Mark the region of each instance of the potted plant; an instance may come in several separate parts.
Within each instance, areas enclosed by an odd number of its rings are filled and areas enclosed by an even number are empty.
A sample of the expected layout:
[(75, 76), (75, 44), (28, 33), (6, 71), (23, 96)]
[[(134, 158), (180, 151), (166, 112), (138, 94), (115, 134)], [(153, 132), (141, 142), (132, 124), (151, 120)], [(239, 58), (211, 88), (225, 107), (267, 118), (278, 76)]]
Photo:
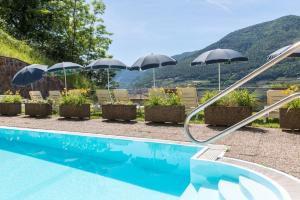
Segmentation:
[[(240, 91), (235, 91), (224, 97), (218, 101), (214, 104), (208, 107), (204, 111), (204, 119), (205, 123), (210, 125), (217, 126), (230, 126), (235, 124), (252, 115), (252, 108), (256, 99), (250, 94), (248, 90), (238, 90)], [(210, 99), (218, 93), (215, 92), (206, 92), (201, 100), (202, 104), (203, 103)]]
[(145, 121), (158, 122), (165, 122), (180, 123), (184, 122), (185, 118), (185, 107), (181, 104), (180, 99), (177, 94), (173, 93), (170, 93), (166, 94), (162, 89), (161, 93), (162, 95), (150, 95), (148, 100), (145, 105)]
[(0, 102), (0, 114), (3, 115), (13, 116), (17, 115), (21, 113), (21, 108), (22, 98), (19, 94), (19, 92), (14, 93), (8, 90), (2, 98)]
[(59, 110), (59, 114), (61, 117), (70, 118), (82, 118), (80, 119), (86, 118), (90, 118), (90, 103), (88, 100), (87, 95), (87, 91), (85, 90), (71, 90), (67, 92), (64, 92), (60, 100)]
[(105, 104), (101, 106), (102, 112), (102, 116), (104, 119), (113, 120), (121, 120), (128, 121), (136, 119), (137, 114), (137, 110), (136, 105), (135, 105), (131, 102), (115, 102), (112, 104)]
[(289, 83), (276, 83), (271, 85), (271, 90), (279, 90), (284, 91), (291, 87), (292, 85)]
[(25, 115), (34, 116), (44, 117), (48, 116), (52, 114), (52, 101), (48, 99), (49, 100), (41, 100), (37, 101), (31, 100), (25, 103)]
[[(297, 99), (293, 101), (284, 106), (285, 107), (280, 108), (279, 114), (280, 128), (285, 129), (292, 129), (290, 130), (300, 129), (300, 99)], [(297, 86), (291, 86), (290, 88), (285, 91), (285, 93), (290, 95), (299, 90)]]

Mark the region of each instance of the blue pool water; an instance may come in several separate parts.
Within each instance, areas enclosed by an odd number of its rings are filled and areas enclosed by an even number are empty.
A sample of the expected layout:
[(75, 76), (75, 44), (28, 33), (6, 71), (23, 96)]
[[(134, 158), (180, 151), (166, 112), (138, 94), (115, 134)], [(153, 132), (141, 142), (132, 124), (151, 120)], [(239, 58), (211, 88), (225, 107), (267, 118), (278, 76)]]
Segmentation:
[(0, 128), (0, 200), (22, 199), (31, 200), (52, 200), (56, 199), (105, 200), (152, 200), (156, 199), (165, 200), (178, 200), (190, 183), (190, 158), (196, 153), (202, 149), (201, 147), (138, 141), (122, 139), (117, 139), (94, 137), (88, 137), (77, 135), (61, 134), (39, 131), (21, 130), (6, 128)]

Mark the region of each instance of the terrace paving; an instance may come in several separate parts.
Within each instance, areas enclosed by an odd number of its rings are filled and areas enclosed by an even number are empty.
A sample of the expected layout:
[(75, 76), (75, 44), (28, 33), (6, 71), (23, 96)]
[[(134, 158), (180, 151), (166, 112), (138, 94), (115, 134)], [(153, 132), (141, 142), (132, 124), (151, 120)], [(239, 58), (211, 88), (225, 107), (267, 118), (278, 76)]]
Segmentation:
[[(217, 142), (217, 144), (222, 144), (231, 147), (225, 155), (227, 157), (235, 158), (253, 162), (285, 172), (296, 177), (300, 178), (300, 132), (284, 132), (279, 129), (255, 128), (246, 127), (228, 136)], [(86, 120), (82, 121), (58, 119), (57, 117), (42, 119), (38, 119), (21, 116), (13, 117), (8, 117), (0, 116), (0, 126), (8, 126), (28, 128), (32, 128), (81, 132), (93, 133), (133, 137), (150, 138), (155, 139), (172, 140), (185, 142), (189, 141), (183, 133), (182, 125), (151, 124), (140, 122), (123, 123), (121, 122), (110, 122), (99, 119)], [(217, 133), (224, 128), (218, 127), (209, 127), (205, 125), (191, 125), (191, 132), (199, 139), (204, 139)]]

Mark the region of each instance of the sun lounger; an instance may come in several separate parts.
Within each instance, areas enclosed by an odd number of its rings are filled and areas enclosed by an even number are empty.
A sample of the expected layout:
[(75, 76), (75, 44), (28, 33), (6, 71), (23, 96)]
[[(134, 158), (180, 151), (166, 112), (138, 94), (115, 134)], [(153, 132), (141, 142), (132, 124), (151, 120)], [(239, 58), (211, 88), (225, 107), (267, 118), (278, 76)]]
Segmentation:
[(58, 101), (61, 97), (61, 94), (59, 90), (52, 90), (54, 91), (49, 91), (49, 95), (48, 98), (54, 101)]
[(112, 103), (112, 101), (109, 91), (104, 89), (100, 89), (96, 90), (96, 95), (98, 99), (98, 101), (100, 105)]
[(153, 96), (164, 97), (165, 96), (165, 92), (164, 89), (158, 88), (150, 88), (148, 91), (149, 96)]
[(114, 97), (116, 102), (129, 102), (130, 100), (128, 92), (128, 90), (124, 89), (114, 89), (113, 92)]
[(36, 101), (41, 101), (45, 99), (43, 98), (42, 95), (40, 91), (29, 91), (29, 95), (31, 100)]
[(196, 88), (192, 87), (187, 87), (185, 88), (177, 88), (177, 92), (182, 104), (186, 107), (185, 108), (186, 112), (190, 112), (191, 111), (198, 106), (198, 97)]
[[(289, 94), (284, 93), (284, 90), (268, 90), (267, 93), (267, 106), (269, 106), (281, 100), (289, 95)], [(276, 110), (271, 112), (265, 117), (270, 118), (277, 118), (278, 120), (279, 116), (279, 110)]]

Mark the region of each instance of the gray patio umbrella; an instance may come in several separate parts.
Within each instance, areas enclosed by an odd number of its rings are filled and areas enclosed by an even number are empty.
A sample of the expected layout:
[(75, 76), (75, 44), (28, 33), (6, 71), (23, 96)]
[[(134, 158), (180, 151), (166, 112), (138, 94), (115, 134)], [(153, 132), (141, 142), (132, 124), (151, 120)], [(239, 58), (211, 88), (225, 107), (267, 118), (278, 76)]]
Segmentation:
[(193, 60), (191, 64), (192, 66), (200, 64), (211, 64), (218, 63), (219, 84), (219, 92), (221, 89), (221, 65), (219, 64), (224, 63), (229, 63), (239, 61), (248, 61), (248, 58), (242, 55), (241, 53), (234, 50), (228, 49), (216, 49), (208, 51), (207, 51), (198, 56), (195, 60)]
[[(283, 47), (277, 50), (271, 54), (267, 57), (267, 60), (270, 60), (276, 57), (281, 54), (285, 51), (289, 49), (292, 45), (288, 45), (288, 46)], [(300, 57), (300, 50), (299, 48), (296, 52), (292, 53), (289, 57)]]
[(80, 69), (84, 67), (80, 65), (75, 63), (69, 62), (60, 62), (62, 63), (58, 63), (48, 68), (47, 72), (55, 72), (63, 70), (64, 74), (65, 87), (67, 90), (67, 83), (66, 74), (66, 70), (76, 69)]
[(177, 63), (178, 62), (174, 59), (168, 56), (160, 54), (149, 54), (149, 55), (142, 57), (140, 57), (130, 68), (129, 66), (129, 70), (142, 70), (153, 69), (153, 85), (154, 89), (156, 87), (155, 76), (155, 68), (162, 67), (160, 66), (176, 65)]
[(33, 83), (41, 79), (46, 71), (47, 71), (47, 66), (45, 65), (37, 64), (34, 64), (27, 66), (18, 71), (14, 76), (12, 80), (12, 84), (14, 85), (21, 86), (25, 86)]
[[(101, 58), (103, 59), (99, 59), (92, 62), (87, 66), (86, 65), (86, 69), (93, 70), (103, 69), (107, 69), (107, 84), (108, 92), (110, 89), (110, 79), (109, 81), (110, 73), (110, 69), (127, 69), (127, 66), (122, 62), (116, 59), (110, 58)], [(112, 99), (110, 95), (111, 101)]]

